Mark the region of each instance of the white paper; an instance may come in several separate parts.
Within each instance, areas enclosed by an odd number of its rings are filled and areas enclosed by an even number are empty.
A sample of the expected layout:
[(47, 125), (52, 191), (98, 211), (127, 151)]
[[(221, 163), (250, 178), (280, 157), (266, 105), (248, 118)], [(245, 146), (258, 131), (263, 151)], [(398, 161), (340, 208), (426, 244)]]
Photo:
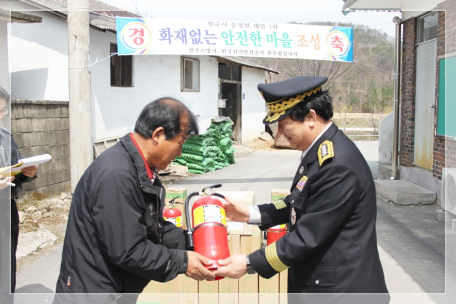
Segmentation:
[(21, 165), (13, 167), (13, 168), (8, 167), (0, 173), (9, 173), (20, 172), (24, 168), (33, 166), (38, 165), (51, 160), (53, 158), (48, 154), (41, 154), (43, 155), (39, 155), (27, 158), (21, 159), (19, 160), (18, 164), (22, 164)]
[(231, 221), (227, 223), (228, 227), (228, 230), (231, 231), (236, 231), (243, 230), (243, 223), (241, 222), (237, 222)]

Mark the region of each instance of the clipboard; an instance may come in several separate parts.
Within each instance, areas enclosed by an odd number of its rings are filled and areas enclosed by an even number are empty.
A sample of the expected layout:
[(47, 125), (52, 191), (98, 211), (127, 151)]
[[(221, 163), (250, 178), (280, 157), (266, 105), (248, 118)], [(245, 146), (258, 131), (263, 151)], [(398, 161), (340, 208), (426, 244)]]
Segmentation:
[(20, 159), (18, 163), (14, 165), (7, 167), (0, 168), (0, 174), (2, 178), (9, 176), (17, 175), (17, 174), (21, 173), (23, 168), (29, 167), (41, 164), (49, 161), (53, 158), (48, 154), (41, 154), (43, 155), (39, 155), (31, 157)]

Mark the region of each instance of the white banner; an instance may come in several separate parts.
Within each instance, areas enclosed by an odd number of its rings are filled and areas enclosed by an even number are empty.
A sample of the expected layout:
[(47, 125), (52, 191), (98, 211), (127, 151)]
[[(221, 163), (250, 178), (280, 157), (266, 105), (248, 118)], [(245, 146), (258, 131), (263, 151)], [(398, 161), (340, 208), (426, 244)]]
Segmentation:
[(353, 61), (353, 29), (348, 27), (325, 26), (247, 22), (194, 20), (116, 17), (118, 55), (211, 55), (291, 58), (340, 61)]

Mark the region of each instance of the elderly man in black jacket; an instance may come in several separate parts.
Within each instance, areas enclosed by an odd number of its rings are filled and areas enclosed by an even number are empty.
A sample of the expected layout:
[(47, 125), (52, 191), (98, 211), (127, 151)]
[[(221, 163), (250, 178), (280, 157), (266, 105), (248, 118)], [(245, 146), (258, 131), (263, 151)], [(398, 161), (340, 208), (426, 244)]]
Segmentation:
[[(205, 268), (203, 264), (212, 264), (211, 260), (191, 251), (186, 251), (186, 244), (183, 230), (163, 220), (162, 214), (165, 197), (165, 190), (156, 174), (156, 170), (163, 169), (182, 152), (182, 146), (189, 136), (198, 134), (196, 118), (183, 103), (171, 98), (161, 98), (150, 103), (142, 111), (136, 123), (134, 133), (127, 134), (115, 145), (100, 155), (88, 168), (81, 178), (75, 190), (69, 216), (62, 257), (61, 269), (56, 288), (56, 293), (107, 293), (112, 295), (111, 301), (134, 303), (137, 296), (151, 280), (166, 282), (183, 273), (197, 280), (214, 279), (215, 275)], [(55, 302), (67, 303), (69, 299), (62, 296), (56, 296)], [(125, 293), (134, 293), (133, 297), (127, 297)], [(74, 302), (89, 301), (85, 298), (80, 300)]]
[[(0, 178), (0, 204), (4, 207), (10, 204), (10, 224), (11, 246), (10, 254), (6, 255), (2, 250), (2, 258), (5, 256), (10, 256), (11, 280), (9, 288), (11, 293), (15, 293), (16, 281), (16, 254), (19, 236), (19, 217), (16, 200), (19, 196), (19, 192), (22, 188), (22, 183), (30, 182), (37, 178), (36, 174), (38, 169), (37, 165), (31, 167), (23, 168), (19, 174), (11, 176), (5, 176)], [(21, 158), (25, 158), (21, 154), (19, 149), (11, 134), (3, 125), (9, 125), (10, 122), (6, 123), (5, 119), (9, 119), (9, 115), (11, 103), (10, 96), (4, 88), (0, 87), (0, 119), (1, 123), (0, 132), (0, 167), (2, 168), (17, 164)], [(0, 289), (0, 293), (5, 294), (4, 289), (8, 284), (5, 283)], [(12, 297), (4, 302), (12, 302)]]
[[(245, 274), (257, 272), (262, 277), (269, 278), (282, 271), (289, 269), (288, 293), (387, 293), (387, 289), (377, 247), (376, 230), (376, 193), (372, 175), (367, 163), (355, 145), (331, 120), (333, 113), (331, 97), (320, 87), (327, 81), (326, 77), (302, 76), (276, 83), (258, 85), (258, 87), (268, 106), (269, 112), (263, 122), (266, 124), (278, 122), (278, 135), (283, 134), (293, 148), (304, 151), (291, 187), (291, 194), (282, 200), (269, 204), (255, 206), (250, 208), (228, 198), (229, 203), (225, 206), (227, 217), (233, 220), (257, 224), (264, 229), (280, 224), (288, 224), (289, 233), (270, 245), (246, 256), (238, 255), (221, 261), (225, 266), (218, 269), (217, 274), (237, 278)], [(388, 295), (382, 299), (389, 300)]]

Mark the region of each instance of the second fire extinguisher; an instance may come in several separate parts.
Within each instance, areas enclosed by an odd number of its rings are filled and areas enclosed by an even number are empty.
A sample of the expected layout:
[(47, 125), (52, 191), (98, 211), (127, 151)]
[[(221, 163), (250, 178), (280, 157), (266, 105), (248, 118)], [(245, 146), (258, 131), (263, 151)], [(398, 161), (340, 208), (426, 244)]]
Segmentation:
[(166, 205), (167, 208), (164, 209), (163, 214), (164, 220), (172, 223), (177, 227), (179, 227), (183, 229), (182, 220), (182, 215), (181, 211), (177, 208), (176, 209), (176, 204), (181, 204), (183, 203), (175, 202), (175, 200), (180, 197), (178, 196), (168, 202)]
[(267, 245), (269, 245), (273, 243), (285, 235), (287, 231), (286, 225), (284, 224), (280, 224), (282, 225), (277, 225), (267, 229)]
[[(223, 195), (213, 192), (213, 188), (221, 187), (221, 183), (203, 189), (202, 192), (193, 192), (186, 198), (184, 209), (186, 214), (190, 247), (200, 254), (213, 260), (213, 264), (205, 267), (209, 269), (216, 269), (220, 266), (218, 263), (218, 259), (227, 259), (230, 255), (227, 237), (227, 228), (225, 212), (223, 204), (217, 197), (225, 198)], [(191, 198), (198, 195), (202, 196), (193, 203), (192, 209), (190, 218), (189, 203)], [(214, 280), (219, 280), (225, 278), (222, 276), (217, 276)]]

